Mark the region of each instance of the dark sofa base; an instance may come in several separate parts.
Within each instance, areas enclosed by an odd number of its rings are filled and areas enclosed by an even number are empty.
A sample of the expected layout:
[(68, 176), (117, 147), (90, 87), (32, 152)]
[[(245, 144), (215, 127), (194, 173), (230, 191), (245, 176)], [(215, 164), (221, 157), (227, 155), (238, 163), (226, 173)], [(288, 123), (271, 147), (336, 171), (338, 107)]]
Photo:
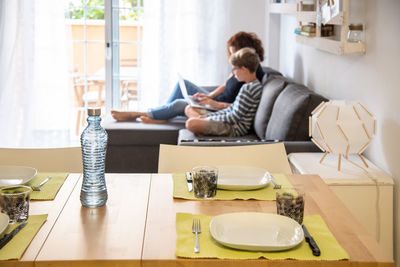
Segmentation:
[(157, 173), (158, 169), (159, 144), (151, 146), (133, 146), (129, 145), (123, 146), (109, 146), (108, 149), (106, 159), (106, 169), (105, 167), (107, 173)]
[(108, 144), (105, 169), (107, 173), (157, 173), (158, 167), (159, 144), (167, 144), (176, 145), (177, 143), (179, 130), (184, 128), (184, 123), (178, 121), (165, 124), (144, 124), (140, 122), (116, 122), (107, 119), (103, 125), (108, 134)]

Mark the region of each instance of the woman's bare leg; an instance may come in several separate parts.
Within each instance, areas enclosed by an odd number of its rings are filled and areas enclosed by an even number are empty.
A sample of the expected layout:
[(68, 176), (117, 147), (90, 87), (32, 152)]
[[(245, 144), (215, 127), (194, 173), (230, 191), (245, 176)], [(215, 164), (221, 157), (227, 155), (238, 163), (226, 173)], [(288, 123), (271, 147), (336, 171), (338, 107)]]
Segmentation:
[(111, 113), (112, 116), (115, 120), (120, 121), (135, 121), (138, 117), (142, 116), (146, 116), (148, 114), (145, 112), (127, 111), (120, 111), (112, 110)]
[(147, 116), (140, 116), (140, 118), (143, 123), (154, 124), (163, 124), (168, 122), (168, 120), (156, 120), (151, 118)]

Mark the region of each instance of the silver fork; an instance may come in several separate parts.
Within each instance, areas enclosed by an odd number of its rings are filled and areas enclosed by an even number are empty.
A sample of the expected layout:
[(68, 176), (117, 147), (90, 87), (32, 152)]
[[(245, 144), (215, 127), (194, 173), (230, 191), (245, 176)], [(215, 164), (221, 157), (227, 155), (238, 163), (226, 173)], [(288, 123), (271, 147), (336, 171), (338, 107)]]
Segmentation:
[(200, 219), (193, 219), (192, 228), (192, 233), (196, 234), (195, 235), (195, 242), (194, 251), (195, 253), (199, 253), (200, 251), (199, 247), (199, 243), (198, 234), (201, 233), (201, 228)]
[(276, 189), (280, 189), (281, 187), (281, 185), (277, 184), (274, 178), (271, 174), (269, 174), (271, 181), (274, 185), (273, 188)]
[(41, 187), (49, 180), (51, 179), (51, 176), (47, 176), (49, 177), (45, 177), (47, 178), (45, 179), (37, 186), (32, 186), (33, 191), (41, 191)]

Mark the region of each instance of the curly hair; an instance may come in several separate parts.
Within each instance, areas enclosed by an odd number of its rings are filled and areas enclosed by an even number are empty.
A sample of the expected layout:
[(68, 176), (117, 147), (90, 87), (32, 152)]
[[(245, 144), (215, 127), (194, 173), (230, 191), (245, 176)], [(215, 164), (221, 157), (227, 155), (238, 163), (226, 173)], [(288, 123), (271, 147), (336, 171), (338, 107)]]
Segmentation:
[(245, 32), (241, 31), (232, 36), (227, 42), (227, 49), (228, 57), (232, 56), (231, 55), (231, 51), (230, 53), (229, 47), (234, 47), (238, 50), (245, 47), (250, 47), (255, 49), (257, 54), (258, 54), (260, 61), (264, 61), (264, 51), (261, 40), (259, 39), (255, 33)]

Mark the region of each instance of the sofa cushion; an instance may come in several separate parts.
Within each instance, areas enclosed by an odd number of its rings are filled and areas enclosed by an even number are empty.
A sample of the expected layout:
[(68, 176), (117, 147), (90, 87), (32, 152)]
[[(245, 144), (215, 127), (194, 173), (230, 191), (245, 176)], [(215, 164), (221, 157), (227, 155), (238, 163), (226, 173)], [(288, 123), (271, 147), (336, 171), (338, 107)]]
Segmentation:
[(179, 144), (182, 140), (195, 140), (197, 138), (195, 134), (191, 131), (185, 128), (186, 129), (183, 129), (179, 130), (178, 142), (178, 146)]
[(255, 133), (250, 133), (244, 136), (237, 137), (215, 136), (200, 136), (202, 137), (197, 136), (192, 132), (190, 130), (184, 129), (179, 130), (178, 145), (192, 145), (194, 142), (197, 145), (220, 146), (222, 142), (223, 143), (242, 143), (249, 142), (258, 141), (259, 139)]
[(276, 99), (273, 109), (266, 131), (265, 138), (268, 139), (276, 139), (288, 141), (297, 140), (295, 141), (309, 140), (308, 133), (308, 117), (313, 109), (325, 98), (314, 93), (304, 86), (297, 84), (289, 84)]
[(286, 84), (286, 80), (283, 78), (273, 78), (267, 80), (264, 86), (261, 98), (254, 120), (254, 128), (255, 132), (260, 139), (265, 139), (265, 135), (267, 126), (271, 115), (275, 100), (284, 88)]
[(316, 93), (311, 91), (311, 92), (308, 105), (306, 110), (303, 116), (304, 116), (298, 128), (297, 133), (295, 137), (296, 139), (294, 140), (310, 140), (309, 133), (309, 116), (311, 116), (311, 112), (322, 102), (325, 101), (323, 102), (329, 101), (328, 99)]
[(267, 67), (263, 66), (262, 68), (265, 74), (267, 74), (267, 78), (269, 78), (271, 76), (281, 76), (283, 75), (279, 72), (269, 67)]

